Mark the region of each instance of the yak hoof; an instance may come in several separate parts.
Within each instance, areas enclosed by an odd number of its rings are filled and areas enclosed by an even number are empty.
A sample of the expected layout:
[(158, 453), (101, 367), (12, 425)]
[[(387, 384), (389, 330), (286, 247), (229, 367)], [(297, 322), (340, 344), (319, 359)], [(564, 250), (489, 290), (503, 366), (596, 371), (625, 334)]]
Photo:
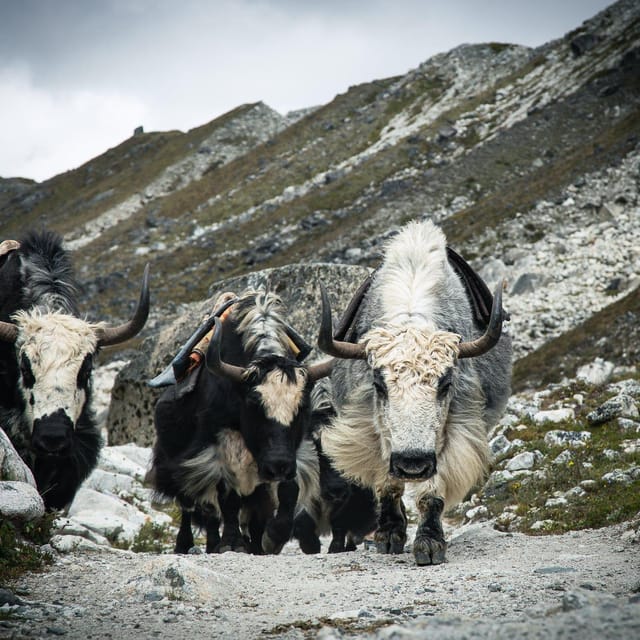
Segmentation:
[(403, 553), (407, 537), (405, 531), (377, 531), (374, 536), (376, 547), (378, 553), (391, 554), (398, 554)]
[(303, 537), (299, 538), (299, 545), (302, 552), (306, 554), (316, 554), (320, 553), (321, 549), (321, 544), (320, 539), (316, 536), (311, 536), (307, 537)]
[(224, 553), (228, 551), (243, 553), (249, 553), (250, 550), (244, 537), (231, 538), (227, 539), (223, 538), (214, 551), (216, 553)]
[(272, 554), (276, 555), (280, 553), (284, 546), (285, 542), (279, 542), (275, 541), (265, 532), (262, 537), (262, 548), (266, 554)]
[(421, 536), (415, 539), (413, 547), (413, 553), (418, 566), (435, 565), (445, 562), (445, 555), (447, 547), (447, 542), (443, 539), (438, 539)]

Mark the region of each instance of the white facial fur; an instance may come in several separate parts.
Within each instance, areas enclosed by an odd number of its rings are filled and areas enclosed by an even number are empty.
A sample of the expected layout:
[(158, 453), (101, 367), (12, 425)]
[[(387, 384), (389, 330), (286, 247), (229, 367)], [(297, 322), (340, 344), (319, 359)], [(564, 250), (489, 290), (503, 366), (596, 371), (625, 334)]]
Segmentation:
[(32, 427), (33, 421), (52, 414), (61, 409), (68, 415), (74, 425), (82, 412), (86, 399), (86, 392), (77, 386), (78, 373), (86, 355), (95, 353), (97, 348), (96, 327), (78, 318), (58, 313), (48, 313), (44, 314), (20, 312), (15, 318), (19, 328), (19, 334), (16, 345), (19, 365), (24, 354), (28, 360), (35, 380), (33, 387), (27, 388), (20, 382), (21, 388), (26, 401), (26, 412)]
[(454, 367), (460, 337), (456, 334), (440, 331), (432, 332), (408, 326), (387, 326), (371, 330), (365, 337), (368, 360), (374, 370), (379, 370), (386, 386), (386, 397), (376, 394), (374, 423), (383, 440), (390, 440), (390, 453), (409, 450), (440, 451), (443, 445), (443, 432), (449, 405), (449, 394), (438, 399), (438, 382), (446, 372)]

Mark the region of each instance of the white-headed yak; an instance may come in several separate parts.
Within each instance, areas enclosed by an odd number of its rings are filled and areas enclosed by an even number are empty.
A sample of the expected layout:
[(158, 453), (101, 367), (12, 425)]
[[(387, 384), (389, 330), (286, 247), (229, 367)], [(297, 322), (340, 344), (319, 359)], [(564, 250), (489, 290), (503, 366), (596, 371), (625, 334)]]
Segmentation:
[[(501, 302), (501, 285), (492, 297), (482, 282), (459, 256), (447, 248), (444, 233), (430, 221), (409, 223), (387, 243), (384, 259), (362, 297), (353, 328), (353, 342), (338, 341), (332, 335), (330, 301), (323, 286), (323, 317), (319, 340), (320, 349), (340, 359), (332, 373), (337, 415), (322, 435), (322, 446), (335, 468), (351, 479), (378, 490), (379, 516), (375, 540), (379, 552), (402, 553), (407, 537), (407, 521), (402, 498), (406, 482), (418, 483), (415, 496), (420, 519), (412, 549), (418, 565), (437, 564), (445, 560), (446, 545), (441, 520), (442, 511), (460, 502), (484, 474), (488, 460), (487, 432), (503, 414), (510, 391), (511, 367), (511, 339), (502, 329), (504, 313)], [(478, 322), (478, 306), (487, 305), (485, 322)], [(484, 297), (470, 294), (474, 288), (486, 289)]]
[(0, 257), (0, 423), (21, 456), (32, 470), (47, 510), (61, 509), (69, 505), (82, 482), (96, 465), (102, 442), (92, 407), (92, 379), (94, 363), (100, 347), (121, 343), (135, 336), (144, 327), (149, 309), (148, 269), (145, 270), (140, 297), (132, 319), (121, 326), (109, 327), (102, 323), (91, 323), (79, 317), (77, 296), (79, 288), (74, 277), (70, 256), (63, 246), (61, 236), (49, 231), (28, 233), (21, 241), (4, 241), (5, 250)]

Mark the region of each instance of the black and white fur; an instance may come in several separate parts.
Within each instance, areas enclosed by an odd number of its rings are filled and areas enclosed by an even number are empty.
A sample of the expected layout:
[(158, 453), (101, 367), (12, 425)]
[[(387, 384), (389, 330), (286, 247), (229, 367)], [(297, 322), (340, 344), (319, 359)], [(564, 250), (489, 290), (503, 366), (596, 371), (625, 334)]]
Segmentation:
[(146, 274), (136, 322), (115, 336), (102, 324), (90, 323), (78, 317), (78, 289), (69, 255), (63, 247), (61, 237), (52, 232), (31, 232), (19, 241), (19, 248), (0, 257), (0, 423), (21, 456), (32, 470), (47, 510), (61, 509), (69, 505), (81, 483), (96, 465), (102, 441), (93, 412), (92, 374), (95, 360), (101, 344), (114, 344), (122, 337), (128, 339), (143, 327), (148, 311), (148, 286)]
[[(488, 459), (487, 433), (503, 413), (510, 393), (511, 343), (509, 336), (498, 329), (491, 348), (477, 357), (463, 356), (462, 348), (477, 343), (481, 330), (475, 326), (472, 310), (463, 284), (448, 261), (444, 233), (429, 221), (410, 223), (388, 242), (383, 261), (362, 301), (355, 329), (355, 341), (361, 345), (349, 345), (353, 351), (360, 349), (358, 357), (339, 361), (332, 375), (337, 415), (322, 435), (322, 447), (337, 469), (353, 480), (377, 490), (381, 507), (376, 538), (378, 551), (398, 553), (404, 549), (407, 522), (402, 499), (405, 482), (417, 482), (416, 501), (420, 520), (413, 548), (418, 565), (444, 562), (446, 544), (441, 524), (441, 513), (461, 500), (485, 472)], [(494, 314), (502, 325), (501, 306)]]
[(371, 488), (361, 486), (347, 479), (333, 467), (330, 460), (323, 452), (321, 442), (321, 433), (336, 415), (332, 397), (331, 380), (326, 378), (316, 384), (311, 395), (312, 409), (313, 439), (318, 453), (320, 478), (318, 495), (312, 497), (307, 508), (303, 508), (296, 516), (294, 524), (294, 537), (298, 539), (301, 550), (308, 554), (321, 552), (320, 536), (331, 534), (332, 538), (328, 549), (329, 553), (335, 553), (355, 550), (367, 534), (375, 530), (377, 521), (377, 504), (375, 494)]
[[(176, 553), (186, 553), (193, 545), (192, 520), (207, 531), (206, 552), (236, 550), (257, 553), (278, 553), (291, 536), (294, 514), (299, 500), (304, 501), (306, 495), (315, 493), (318, 482), (318, 465), (313, 444), (309, 437), (310, 419), (309, 397), (317, 370), (298, 362), (282, 311), (280, 299), (270, 291), (245, 291), (222, 324), (218, 322), (207, 353), (207, 367), (196, 372), (198, 378), (192, 391), (183, 394), (179, 384), (167, 388), (156, 405), (155, 418), (156, 433), (150, 477), (159, 495), (176, 499), (182, 510), (182, 520), (175, 547)], [(224, 367), (210, 367), (210, 361), (224, 362)]]

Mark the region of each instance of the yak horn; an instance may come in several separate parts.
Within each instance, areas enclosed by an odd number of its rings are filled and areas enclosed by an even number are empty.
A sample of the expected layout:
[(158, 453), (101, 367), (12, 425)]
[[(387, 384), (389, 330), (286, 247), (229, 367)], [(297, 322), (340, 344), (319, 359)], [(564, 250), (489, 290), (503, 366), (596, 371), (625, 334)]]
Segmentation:
[(501, 335), (504, 312), (502, 308), (502, 290), (506, 281), (502, 280), (497, 286), (494, 295), (489, 324), (485, 333), (480, 337), (472, 341), (459, 343), (458, 359), (480, 356), (487, 352), (496, 345)]
[(149, 264), (146, 264), (144, 271), (142, 285), (139, 299), (132, 319), (127, 323), (114, 327), (109, 327), (101, 328), (97, 333), (99, 346), (110, 346), (122, 343), (132, 338), (140, 332), (144, 326), (148, 317), (150, 297), (149, 292)]
[(330, 359), (328, 360), (313, 364), (308, 366), (308, 379), (313, 382), (330, 375), (332, 371), (334, 363), (334, 359)]
[(11, 343), (15, 343), (18, 335), (18, 328), (16, 324), (0, 321), (0, 341), (5, 342)]
[(360, 343), (352, 343), (335, 340), (333, 336), (332, 315), (330, 303), (328, 295), (323, 283), (320, 283), (321, 296), (322, 300), (322, 311), (321, 324), (318, 339), (318, 345), (321, 350), (329, 355), (340, 358), (347, 359), (362, 359), (366, 358), (366, 354), (364, 345)]
[(222, 334), (222, 322), (219, 317), (215, 317), (214, 331), (205, 357), (206, 368), (209, 372), (239, 383), (244, 381), (246, 374), (246, 368), (239, 366), (230, 364), (223, 361), (220, 354), (220, 346)]

